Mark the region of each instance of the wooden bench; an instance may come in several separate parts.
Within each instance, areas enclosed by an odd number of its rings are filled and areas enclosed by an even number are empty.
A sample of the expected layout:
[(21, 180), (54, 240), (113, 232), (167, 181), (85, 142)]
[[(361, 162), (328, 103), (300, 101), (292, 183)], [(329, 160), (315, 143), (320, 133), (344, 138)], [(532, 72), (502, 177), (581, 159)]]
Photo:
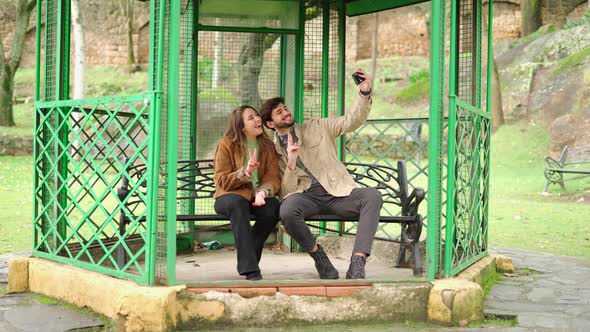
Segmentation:
[(590, 146), (584, 147), (569, 148), (568, 146), (565, 146), (558, 160), (556, 160), (549, 156), (544, 157), (547, 164), (544, 173), (546, 180), (544, 191), (546, 193), (550, 184), (559, 184), (563, 190), (565, 190), (564, 179), (564, 174), (574, 174), (574, 176), (568, 177), (567, 180), (570, 181), (590, 176)]
[[(406, 263), (405, 254), (408, 249), (412, 251), (414, 263), (414, 275), (422, 275), (422, 262), (419, 246), (419, 241), (422, 230), (422, 217), (418, 212), (419, 206), (425, 196), (425, 191), (421, 188), (416, 188), (409, 193), (405, 162), (399, 161), (396, 168), (378, 165), (373, 165), (358, 163), (345, 163), (346, 168), (360, 186), (377, 188), (383, 194), (383, 208), (379, 223), (401, 223), (401, 234), (398, 239), (393, 239), (376, 238), (382, 240), (400, 243), (400, 248), (395, 267), (409, 267)], [(212, 196), (215, 190), (213, 179), (213, 160), (178, 161), (177, 190), (177, 203), (181, 206), (190, 202), (181, 203), (185, 201), (194, 200), (196, 206), (208, 205), (206, 209), (196, 208), (197, 213), (191, 214), (177, 213), (176, 221), (193, 221), (197, 222), (227, 220), (227, 218), (214, 212)], [(127, 168), (127, 176), (123, 176), (122, 184), (118, 191), (118, 198), (125, 204), (126, 208), (121, 210), (119, 222), (119, 233), (123, 235), (131, 219), (137, 220), (134, 211), (140, 211), (145, 208), (145, 203), (142, 198), (146, 193), (146, 165), (135, 165)], [(312, 221), (340, 222), (341, 228), (336, 230), (314, 225), (310, 226), (341, 234), (355, 235), (343, 230), (344, 222), (357, 222), (357, 219), (340, 217), (336, 215), (315, 215), (305, 220)], [(118, 249), (118, 261), (122, 263), (126, 260), (123, 247)], [(144, 217), (137, 221), (146, 221)]]

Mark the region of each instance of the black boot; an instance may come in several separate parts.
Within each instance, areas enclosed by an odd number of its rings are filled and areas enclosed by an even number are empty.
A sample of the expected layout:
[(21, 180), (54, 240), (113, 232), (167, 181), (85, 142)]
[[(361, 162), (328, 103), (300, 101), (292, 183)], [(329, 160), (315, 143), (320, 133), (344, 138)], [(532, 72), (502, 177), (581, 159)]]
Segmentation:
[(318, 250), (315, 252), (309, 252), (310, 256), (314, 259), (316, 268), (318, 272), (321, 279), (339, 279), (339, 274), (330, 261), (328, 257), (322, 247), (318, 243)]
[(355, 255), (353, 254), (351, 258), (349, 268), (346, 274), (346, 279), (365, 279), (365, 266), (367, 257), (365, 256)]

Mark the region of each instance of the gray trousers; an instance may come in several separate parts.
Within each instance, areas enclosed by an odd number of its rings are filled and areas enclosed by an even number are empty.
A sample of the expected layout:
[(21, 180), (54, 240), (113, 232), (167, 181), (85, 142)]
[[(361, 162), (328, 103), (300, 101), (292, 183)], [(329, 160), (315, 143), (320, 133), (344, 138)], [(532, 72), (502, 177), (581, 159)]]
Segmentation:
[(309, 228), (305, 222), (305, 218), (317, 214), (331, 214), (345, 217), (358, 218), (358, 224), (353, 253), (365, 253), (370, 255), (373, 241), (377, 230), (381, 208), (383, 203), (382, 196), (376, 188), (355, 188), (348, 197), (336, 197), (331, 195), (319, 184), (315, 184), (305, 192), (289, 195), (282, 203), (280, 207), (280, 216), (281, 222), (287, 232), (305, 251), (310, 252), (313, 248), (316, 242)]

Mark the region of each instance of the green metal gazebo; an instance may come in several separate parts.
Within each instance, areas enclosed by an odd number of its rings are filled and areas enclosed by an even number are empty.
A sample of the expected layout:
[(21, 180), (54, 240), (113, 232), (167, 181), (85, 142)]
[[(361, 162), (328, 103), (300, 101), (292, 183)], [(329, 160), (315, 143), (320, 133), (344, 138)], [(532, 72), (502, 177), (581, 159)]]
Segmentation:
[[(351, 76), (345, 72), (345, 18), (425, 2), (420, 0), (150, 0), (149, 90), (135, 95), (101, 96), (79, 100), (70, 99), (70, 0), (38, 0), (34, 164), (33, 255), (145, 284), (177, 284), (175, 271), (177, 246), (184, 237), (191, 244), (199, 225), (177, 221), (177, 214), (198, 214), (212, 208), (211, 202), (177, 201), (177, 161), (210, 159), (231, 110), (241, 103), (258, 107), (263, 99), (283, 95), (300, 123), (311, 117), (337, 116), (346, 112), (345, 85)], [(490, 77), (492, 0), (484, 8), (482, 0), (432, 0), (430, 19), (430, 103), (429, 117), (370, 120), (355, 132), (340, 140), (340, 155), (343, 160), (388, 165), (397, 161), (397, 153), (403, 150), (411, 186), (427, 188), (427, 203), (422, 206), (427, 231), (422, 237), (426, 250), (425, 269), (427, 280), (454, 275), (487, 254), (491, 118), (490, 113)], [(125, 198), (118, 198), (117, 189), (125, 180), (145, 204), (132, 212)], [(402, 136), (376, 156), (363, 154), (382, 136)], [(145, 165), (145, 171), (139, 180), (130, 177), (127, 170), (133, 165)], [(399, 234), (399, 226), (379, 228), (379, 235), (394, 238)], [(131, 219), (124, 231), (120, 231), (121, 214)], [(399, 148), (398, 142), (414, 141), (411, 150)], [(415, 126), (427, 127), (427, 134), (416, 136)], [(116, 258), (123, 251), (128, 258), (123, 264)], [(483, 28), (484, 17), (488, 18), (487, 29)], [(354, 232), (355, 224), (346, 225)]]

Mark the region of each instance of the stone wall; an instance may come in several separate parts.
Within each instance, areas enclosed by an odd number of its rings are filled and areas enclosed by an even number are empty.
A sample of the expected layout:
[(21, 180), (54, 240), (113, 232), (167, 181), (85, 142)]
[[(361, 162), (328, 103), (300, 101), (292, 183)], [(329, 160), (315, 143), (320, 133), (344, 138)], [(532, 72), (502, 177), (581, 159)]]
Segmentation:
[[(127, 43), (125, 19), (121, 12), (117, 0), (105, 0), (101, 1), (87, 0), (80, 0), (80, 12), (84, 28), (86, 48), (86, 63), (90, 64), (111, 65), (125, 65), (127, 61)], [(134, 1), (134, 52), (138, 63), (147, 63), (149, 58), (149, 2)], [(5, 54), (8, 55), (13, 38), (15, 19), (15, 8), (12, 1), (4, 1), (0, 10), (0, 33), (3, 39)], [(25, 48), (21, 62), (21, 67), (33, 67), (35, 62), (36, 14), (34, 10), (31, 17), (27, 34)], [(74, 51), (72, 38), (71, 58), (73, 64)], [(42, 28), (42, 35), (44, 35), (45, 21)]]
[[(386, 11), (378, 13), (378, 38), (377, 42), (378, 46), (377, 57), (382, 57), (394, 55), (427, 55), (429, 51), (429, 35), (427, 25), (427, 20), (430, 14), (430, 8), (429, 4), (418, 4), (414, 5)], [(372, 32), (373, 26), (374, 14), (359, 16), (356, 22), (357, 26), (356, 36), (346, 36), (355, 40), (347, 39), (347, 44), (351, 42), (356, 44), (356, 59), (363, 59), (370, 58), (371, 54)]]
[(0, 156), (7, 155), (28, 155), (32, 154), (33, 150), (33, 136), (14, 136), (0, 135)]

